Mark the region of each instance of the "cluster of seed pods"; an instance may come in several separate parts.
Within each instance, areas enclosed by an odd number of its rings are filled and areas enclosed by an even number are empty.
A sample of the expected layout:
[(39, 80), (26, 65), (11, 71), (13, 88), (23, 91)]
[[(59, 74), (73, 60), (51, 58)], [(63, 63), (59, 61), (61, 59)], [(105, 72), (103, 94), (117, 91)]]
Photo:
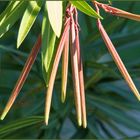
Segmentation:
[(64, 30), (61, 38), (58, 47), (54, 61), (51, 73), (46, 96), (46, 107), (45, 120), (47, 125), (49, 116), (51, 101), (53, 88), (57, 70), (61, 55), (62, 55), (63, 52), (62, 67), (62, 102), (64, 102), (66, 95), (67, 78), (68, 70), (68, 62), (69, 46), (70, 48), (70, 52), (72, 71), (72, 75), (74, 86), (75, 101), (77, 116), (78, 123), (81, 127), (82, 123), (84, 128), (87, 125), (86, 120), (86, 116), (85, 99), (84, 86), (83, 69), (81, 57), (80, 53), (79, 38), (79, 33), (78, 22), (77, 11), (75, 7), (71, 5), (69, 5), (66, 10), (66, 14), (65, 21)]
[[(48, 87), (46, 95), (45, 116), (45, 120), (46, 126), (48, 123), (51, 105), (52, 96), (54, 84), (61, 56), (62, 56), (62, 93), (61, 98), (62, 102), (64, 102), (66, 98), (67, 81), (68, 73), (69, 49), (70, 51), (71, 64), (72, 70), (72, 74), (74, 90), (75, 103), (77, 115), (77, 120), (80, 127), (82, 125), (85, 129), (87, 125), (86, 113), (85, 92), (84, 84), (83, 69), (81, 54), (80, 52), (79, 33), (78, 14), (76, 9), (73, 5), (69, 4), (66, 9), (65, 20), (63, 32), (60, 39), (59, 45), (58, 45), (54, 60), (50, 77), (48, 85)], [(22, 87), (30, 71), (39, 51), (41, 46), (41, 36), (40, 34), (27, 60), (19, 78), (14, 88), (7, 104), (1, 116), (2, 121), (12, 106)], [(114, 46), (106, 32), (102, 24), (100, 19), (97, 19), (97, 26), (102, 37), (106, 45), (116, 64), (122, 75), (126, 81), (128, 85), (138, 99), (139, 101), (140, 99), (140, 95), (128, 72), (121, 59)], [(95, 7), (98, 14), (100, 14), (99, 8), (101, 8), (106, 12), (116, 16), (121, 16), (119, 17), (127, 18), (133, 20), (140, 21), (140, 16), (135, 14), (130, 13), (113, 7), (106, 4), (100, 3), (94, 0), (93, 4)]]

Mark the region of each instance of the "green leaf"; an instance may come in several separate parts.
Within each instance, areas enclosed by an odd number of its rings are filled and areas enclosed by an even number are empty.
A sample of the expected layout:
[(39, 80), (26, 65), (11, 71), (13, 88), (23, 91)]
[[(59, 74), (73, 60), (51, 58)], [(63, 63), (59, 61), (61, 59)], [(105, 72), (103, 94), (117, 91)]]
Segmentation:
[(15, 23), (22, 15), (26, 7), (27, 3), (27, 1), (20, 1), (22, 2), (17, 2), (13, 3), (11, 2), (4, 12), (2, 14), (0, 17), (0, 37), (2, 37)]
[(63, 11), (63, 8), (62, 1), (46, 1), (47, 5), (48, 14), (49, 20), (53, 30), (57, 36), (58, 37), (60, 37), (62, 26)]
[(34, 23), (41, 8), (42, 2), (43, 1), (30, 1), (28, 4), (27, 8), (23, 16), (20, 26), (18, 35), (17, 44), (17, 48), (19, 48), (22, 42), (23, 42), (31, 28)]
[(43, 118), (45, 117), (41, 117), (33, 116), (35, 117), (30, 117), (23, 119), (21, 119), (17, 121), (15, 121), (6, 125), (5, 126), (0, 128), (0, 135), (14, 131), (25, 127), (33, 125), (39, 123), (43, 122)]
[(52, 66), (53, 56), (55, 51), (54, 47), (55, 47), (56, 36), (51, 27), (48, 17), (47, 10), (47, 6), (48, 2), (46, 2), (45, 7), (43, 18), (42, 31), (42, 64), (43, 76), (45, 80), (47, 86), (48, 84), (48, 82)]
[(3, 12), (0, 16), (0, 25), (1, 25), (10, 13), (19, 3), (19, 1), (11, 1)]
[(97, 123), (95, 119), (96, 118), (91, 117), (93, 118), (89, 118), (88, 123), (88, 127), (89, 131), (95, 135), (98, 139), (102, 139), (103, 137), (100, 131), (99, 130), (98, 125), (97, 127)]
[[(140, 126), (139, 128), (140, 122), (135, 119), (134, 118), (130, 116), (126, 113), (110, 105), (106, 102), (107, 103), (104, 103), (100, 100), (98, 98), (98, 102), (96, 98), (89, 96), (88, 97), (88, 102), (91, 106), (94, 105), (100, 110), (108, 116), (109, 118), (114, 120), (122, 124), (124, 124), (130, 128), (136, 129), (136, 130), (140, 131)], [(117, 106), (117, 103), (116, 104)]]
[(71, 0), (73, 1), (70, 1), (74, 6), (82, 12), (92, 17), (97, 18), (103, 19), (101, 16), (96, 13), (96, 12), (87, 2), (83, 1), (77, 1)]
[(1, 50), (8, 52), (6, 53), (11, 53), (12, 55), (12, 53), (16, 55), (17, 57), (19, 55), (24, 57), (27, 58), (28, 56), (28, 54), (24, 52), (19, 51), (9, 47), (10, 46), (7, 47), (6, 45), (6, 47), (2, 45), (0, 45), (0, 51), (3, 51)]

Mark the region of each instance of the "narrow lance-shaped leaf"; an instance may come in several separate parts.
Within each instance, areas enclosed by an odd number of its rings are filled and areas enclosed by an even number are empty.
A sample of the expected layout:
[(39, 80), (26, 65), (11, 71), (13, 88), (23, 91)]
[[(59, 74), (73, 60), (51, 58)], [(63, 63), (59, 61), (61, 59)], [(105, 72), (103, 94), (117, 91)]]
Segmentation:
[(28, 4), (27, 8), (25, 12), (21, 21), (21, 22), (18, 34), (17, 43), (17, 48), (19, 48), (22, 42), (23, 42), (31, 28), (35, 21), (35, 19), (36, 19), (39, 12), (41, 8), (42, 2), (43, 1), (39, 1), (40, 0), (36, 1), (29, 1)]
[(97, 18), (101, 18), (102, 20), (102, 17), (98, 14), (96, 12), (86, 1), (82, 0), (78, 1), (80, 0), (70, 0), (71, 3), (78, 9), (82, 12), (92, 17)]
[(49, 20), (53, 30), (57, 36), (58, 37), (60, 37), (62, 26), (63, 11), (63, 5), (62, 1), (46, 1), (47, 5), (48, 14)]
[[(135, 118), (131, 115), (129, 115), (124, 111), (120, 111), (122, 110), (115, 108), (117, 107), (112, 107), (112, 104), (108, 104), (107, 102), (103, 102), (103, 101), (94, 96), (87, 96), (87, 97), (89, 104), (89, 105), (93, 106), (92, 105), (96, 107), (103, 112), (106, 117), (110, 120), (110, 119), (122, 124), (125, 124), (126, 126), (126, 127), (140, 131), (140, 126), (139, 128), (140, 122), (138, 121), (139, 120)], [(116, 101), (115, 103), (117, 104), (118, 102)]]
[(0, 25), (1, 25), (10, 13), (10, 11), (11, 13), (13, 9), (18, 5), (20, 1), (13, 1), (9, 2), (8, 6), (6, 8), (2, 13), (0, 16)]
[(71, 58), (72, 72), (72, 76), (74, 85), (75, 101), (77, 114), (77, 118), (79, 126), (83, 125), (82, 124), (82, 116), (81, 107), (81, 103), (80, 88), (79, 78), (78, 61), (77, 50), (75, 44), (76, 35), (75, 32), (75, 25), (73, 17), (71, 17), (71, 22), (70, 37), (70, 48)]
[[(140, 95), (137, 89), (130, 76), (120, 57), (111, 41), (104, 28), (101, 23), (100, 19), (98, 19), (97, 24), (102, 37), (109, 51), (113, 58), (121, 73), (124, 78), (135, 95), (138, 99), (139, 101), (140, 99)], [(99, 12), (98, 6), (95, 4), (96, 7), (98, 12)]]
[(62, 93), (61, 97), (61, 101), (64, 102), (65, 102), (66, 95), (67, 83), (68, 69), (68, 65), (69, 51), (69, 34), (68, 37), (66, 39), (64, 48), (62, 56), (62, 91), (61, 95)]
[(68, 36), (68, 34), (70, 26), (70, 21), (69, 19), (66, 23), (66, 24), (64, 28), (64, 29), (60, 42), (58, 46), (54, 60), (53, 67), (52, 65), (52, 70), (49, 81), (48, 86), (47, 92), (46, 95), (46, 99), (45, 114), (45, 120), (47, 126), (48, 123), (49, 116), (51, 103), (53, 88), (55, 79), (58, 67), (58, 66), (60, 59), (64, 46), (65, 41)]
[(13, 104), (21, 89), (22, 88), (25, 81), (33, 65), (39, 51), (41, 46), (41, 36), (39, 36), (36, 43), (33, 48), (26, 62), (19, 78), (14, 88), (7, 104), (2, 114), (0, 119), (3, 120), (9, 111)]
[(0, 129), (0, 136), (2, 136), (2, 134), (7, 134), (18, 130), (26, 127), (41, 123), (43, 122), (44, 117), (40, 116), (33, 116), (31, 117), (25, 118), (13, 121), (13, 122), (8, 123), (2, 127)]
[(114, 15), (126, 18), (133, 20), (140, 21), (140, 15), (135, 14), (122, 10), (121, 10), (117, 8), (111, 7), (113, 6), (108, 6), (107, 4), (103, 4), (95, 1), (96, 4), (102, 8), (107, 12), (113, 15)]
[(43, 76), (46, 83), (46, 86), (48, 86), (48, 84), (52, 68), (53, 57), (55, 52), (55, 46), (56, 36), (54, 32), (51, 27), (50, 23), (48, 19), (47, 7), (47, 3), (46, 1), (45, 6), (43, 18), (42, 29), (42, 48), (41, 52), (42, 56), (42, 64)]
[[(16, 8), (12, 8), (4, 18), (5, 19), (1, 21), (0, 24), (0, 37), (1, 37), (13, 26), (22, 15), (25, 10), (25, 9), (27, 5), (27, 1), (22, 1), (18, 3), (17, 1), (14, 6)], [(2, 19), (2, 16), (1, 17)]]

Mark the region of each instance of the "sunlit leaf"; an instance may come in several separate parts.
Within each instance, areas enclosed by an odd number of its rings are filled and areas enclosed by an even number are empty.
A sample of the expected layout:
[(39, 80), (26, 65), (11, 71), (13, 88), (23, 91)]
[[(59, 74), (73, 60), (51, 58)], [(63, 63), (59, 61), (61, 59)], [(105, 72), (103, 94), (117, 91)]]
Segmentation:
[(22, 19), (19, 30), (17, 41), (17, 48), (19, 48), (21, 44), (24, 40), (31, 28), (34, 23), (41, 8), (42, 2), (43, 1), (29, 1), (28, 6), (22, 18)]
[[(15, 23), (22, 15), (27, 5), (27, 1), (23, 1), (14, 3), (15, 4), (10, 10), (9, 8), (5, 10), (9, 10), (7, 11), (9, 12), (5, 11), (7, 12), (4, 12), (8, 14), (2, 18), (2, 22), (0, 22), (0, 37), (2, 37)], [(14, 7), (16, 8), (13, 8)]]
[(63, 13), (62, 1), (46, 1), (47, 5), (48, 14), (49, 20), (53, 30), (57, 36), (58, 37), (60, 37), (62, 26), (62, 19), (63, 15), (62, 11)]
[(71, 0), (73, 1), (70, 1), (75, 7), (84, 13), (92, 17), (97, 18), (101, 18), (102, 20), (102, 17), (96, 13), (96, 12), (87, 2), (82, 0), (83, 1), (77, 1)]
[(12, 11), (19, 3), (19, 1), (11, 1), (3, 12), (0, 16), (0, 25), (1, 25), (10, 13), (11, 11), (12, 13)]
[(48, 81), (50, 76), (52, 66), (54, 51), (55, 53), (55, 44), (56, 36), (51, 27), (50, 23), (48, 19), (47, 8), (47, 3), (46, 1), (45, 7), (43, 19), (42, 30), (42, 64), (43, 74), (46, 84), (47, 85), (48, 85)]

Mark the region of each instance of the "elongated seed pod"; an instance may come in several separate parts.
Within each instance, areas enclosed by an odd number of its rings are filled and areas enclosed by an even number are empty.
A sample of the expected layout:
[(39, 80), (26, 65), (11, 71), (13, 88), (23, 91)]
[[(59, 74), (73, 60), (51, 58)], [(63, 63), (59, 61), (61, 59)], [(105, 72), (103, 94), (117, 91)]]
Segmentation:
[(39, 51), (41, 46), (41, 36), (40, 34), (37, 40), (37, 41), (32, 49), (30, 54), (25, 64), (20, 76), (19, 77), (19, 78), (14, 88), (7, 104), (1, 116), (1, 120), (3, 120), (4, 119), (6, 115), (9, 111), (13, 104), (21, 89), (22, 88), (25, 81), (26, 80), (29, 73), (33, 65)]

